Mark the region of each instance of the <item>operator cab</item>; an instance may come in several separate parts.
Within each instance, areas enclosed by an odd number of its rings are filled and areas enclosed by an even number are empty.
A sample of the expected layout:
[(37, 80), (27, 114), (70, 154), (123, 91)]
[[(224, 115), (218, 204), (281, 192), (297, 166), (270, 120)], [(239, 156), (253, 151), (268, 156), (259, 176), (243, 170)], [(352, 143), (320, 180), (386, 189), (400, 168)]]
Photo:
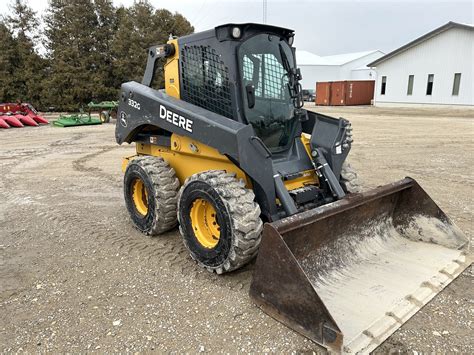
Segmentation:
[(273, 154), (288, 151), (295, 136), (300, 109), (303, 105), (302, 92), (299, 82), (301, 75), (297, 67), (292, 43), (294, 34), (292, 30), (273, 26), (250, 23), (246, 24), (230, 24), (219, 26), (211, 30), (178, 38), (180, 74), (180, 99), (245, 124), (251, 124), (256, 134)]

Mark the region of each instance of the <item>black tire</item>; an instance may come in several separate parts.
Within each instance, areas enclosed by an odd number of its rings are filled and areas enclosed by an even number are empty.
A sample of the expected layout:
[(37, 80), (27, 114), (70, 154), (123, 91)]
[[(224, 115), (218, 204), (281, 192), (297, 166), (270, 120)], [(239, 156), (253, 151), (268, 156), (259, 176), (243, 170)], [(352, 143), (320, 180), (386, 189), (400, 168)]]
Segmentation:
[[(196, 174), (187, 179), (179, 192), (178, 205), (178, 214), (179, 228), (186, 247), (195, 261), (210, 272), (215, 272), (219, 274), (240, 268), (250, 261), (258, 252), (263, 224), (260, 218), (260, 207), (255, 201), (255, 196), (252, 190), (245, 188), (243, 181), (238, 181), (233, 174), (229, 174), (223, 171), (212, 170)], [(215, 246), (205, 247), (198, 239), (193, 228), (191, 213), (196, 201), (204, 201), (212, 206), (216, 214), (215, 219), (219, 228), (219, 236)]]
[(340, 178), (340, 182), (341, 186), (346, 193), (357, 193), (362, 191), (362, 184), (360, 179), (355, 169), (348, 163), (344, 161), (342, 168)]
[[(180, 185), (173, 168), (163, 159), (159, 157), (147, 156), (142, 156), (134, 159), (129, 163), (124, 176), (124, 196), (128, 212), (136, 228), (146, 234), (154, 236), (165, 232), (173, 228), (177, 225), (177, 198)], [(140, 210), (140, 204), (146, 204), (146, 211)], [(142, 186), (141, 201), (138, 192), (140, 186)]]
[(102, 111), (101, 113), (100, 111), (99, 117), (102, 123), (109, 123), (110, 121), (110, 116), (108, 112), (106, 111)]

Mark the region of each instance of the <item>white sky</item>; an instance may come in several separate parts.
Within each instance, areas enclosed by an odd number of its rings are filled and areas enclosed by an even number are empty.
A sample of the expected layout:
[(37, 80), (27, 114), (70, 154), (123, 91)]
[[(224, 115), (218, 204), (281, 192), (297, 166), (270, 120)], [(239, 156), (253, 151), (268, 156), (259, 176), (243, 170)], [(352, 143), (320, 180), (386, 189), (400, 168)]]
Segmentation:
[[(325, 0), (267, 0), (267, 23), (296, 30), (295, 44), (298, 49), (309, 51), (319, 55), (325, 55), (378, 49), (388, 52), (449, 21), (468, 23), (474, 23), (474, 0), (433, 0), (400, 0), (396, 1), (384, 0)], [(149, 0), (157, 8), (165, 8), (173, 12), (178, 11), (188, 18), (197, 31), (209, 29), (224, 23), (262, 22), (262, 0)], [(28, 3), (35, 10), (42, 14), (47, 7), (48, 0), (32, 0)], [(5, 14), (8, 10), (9, 0), (0, 0), (0, 13)], [(116, 5), (132, 5), (134, 0), (113, 0)]]

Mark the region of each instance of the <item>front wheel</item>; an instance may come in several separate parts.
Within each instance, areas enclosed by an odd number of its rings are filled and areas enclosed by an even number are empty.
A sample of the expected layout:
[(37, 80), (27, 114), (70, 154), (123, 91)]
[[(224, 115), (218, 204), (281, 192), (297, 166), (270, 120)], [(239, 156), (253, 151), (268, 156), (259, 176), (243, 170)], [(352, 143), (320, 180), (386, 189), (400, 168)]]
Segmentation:
[(362, 184), (357, 172), (348, 162), (344, 162), (342, 166), (340, 177), (340, 184), (343, 189), (345, 193), (357, 193), (362, 191)]
[(219, 274), (240, 268), (248, 262), (256, 255), (260, 241), (263, 224), (260, 218), (260, 206), (254, 201), (255, 197), (253, 191), (246, 188), (242, 182), (237, 180), (235, 176), (222, 171), (207, 171), (190, 176), (180, 190), (178, 205), (178, 216), (180, 231), (186, 247), (189, 251), (192, 258), (202, 267)]

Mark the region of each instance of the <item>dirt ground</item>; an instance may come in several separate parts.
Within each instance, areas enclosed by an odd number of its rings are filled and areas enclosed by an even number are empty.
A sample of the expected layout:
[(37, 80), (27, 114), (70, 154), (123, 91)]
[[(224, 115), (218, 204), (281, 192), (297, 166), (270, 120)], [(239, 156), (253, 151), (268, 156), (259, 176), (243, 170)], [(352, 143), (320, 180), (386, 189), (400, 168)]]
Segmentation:
[[(320, 352), (322, 348), (275, 321), (257, 308), (247, 296), (254, 265), (224, 276), (212, 275), (198, 268), (188, 255), (176, 229), (158, 238), (145, 237), (132, 227), (123, 202), (122, 189), (121, 157), (133, 153), (133, 146), (117, 146), (114, 139), (114, 125), (65, 128), (45, 127), (0, 130), (0, 352), (160, 351), (165, 352), (294, 352), (299, 353)], [(366, 187), (373, 187), (408, 176), (416, 178), (438, 204), (469, 237), (473, 237), (474, 139), (474, 111), (460, 110), (355, 108), (317, 108), (321, 112), (350, 119), (353, 125), (355, 142), (351, 154), (351, 162), (358, 169)], [(377, 352), (451, 352), (474, 353), (474, 278), (472, 266), (378, 348)]]

